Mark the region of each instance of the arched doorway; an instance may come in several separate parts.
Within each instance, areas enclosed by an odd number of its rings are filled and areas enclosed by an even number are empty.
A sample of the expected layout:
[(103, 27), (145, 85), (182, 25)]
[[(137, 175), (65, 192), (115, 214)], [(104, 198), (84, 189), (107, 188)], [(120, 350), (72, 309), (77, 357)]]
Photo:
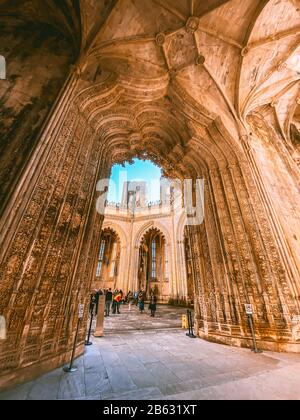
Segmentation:
[(121, 247), (120, 238), (114, 230), (110, 228), (107, 228), (102, 231), (100, 244), (100, 248), (98, 256), (98, 260), (96, 273), (95, 288), (116, 289), (118, 281), (119, 275), (119, 269), (121, 253)]
[(166, 240), (162, 232), (158, 228), (153, 227), (143, 236), (139, 250), (139, 269), (138, 273), (139, 289), (146, 289), (148, 296), (151, 290), (155, 290), (158, 300), (163, 301), (170, 295), (169, 286), (169, 255)]

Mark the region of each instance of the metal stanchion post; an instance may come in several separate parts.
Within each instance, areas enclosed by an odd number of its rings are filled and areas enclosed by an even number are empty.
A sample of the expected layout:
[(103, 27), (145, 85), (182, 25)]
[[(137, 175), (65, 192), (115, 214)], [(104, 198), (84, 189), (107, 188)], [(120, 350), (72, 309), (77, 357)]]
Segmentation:
[(188, 313), (189, 317), (189, 334), (191, 338), (192, 335), (192, 314), (190, 310), (189, 311)]
[(259, 354), (263, 353), (262, 351), (258, 349), (257, 344), (255, 333), (254, 325), (253, 320), (253, 309), (252, 305), (245, 304), (246, 313), (247, 315), (253, 340), (254, 348), (252, 351), (257, 354)]
[(185, 334), (189, 337), (192, 338), (196, 338), (196, 336), (194, 334), (193, 330), (193, 326), (192, 311), (188, 310), (187, 313), (188, 317), (189, 333)]
[(188, 326), (189, 332), (185, 335), (190, 336), (191, 332), (190, 323), (190, 315), (189, 310), (187, 310), (187, 314)]
[(77, 342), (80, 328), (81, 323), (84, 313), (84, 305), (80, 304), (79, 307), (79, 313), (77, 325), (76, 333), (73, 347), (70, 364), (69, 366), (63, 368), (63, 371), (67, 373), (72, 373), (77, 371), (79, 369), (75, 366), (73, 366), (75, 355)]
[(90, 316), (90, 322), (88, 334), (87, 340), (85, 342), (85, 346), (91, 346), (93, 344), (90, 340), (91, 334), (92, 326), (94, 315), (94, 304), (91, 309)]
[(253, 322), (253, 320), (252, 315), (248, 315), (249, 322), (252, 336), (253, 337), (254, 349), (252, 351), (257, 354), (259, 354), (263, 353), (262, 351), (258, 349), (257, 344), (255, 333)]
[(193, 328), (193, 324), (192, 311), (190, 311), (190, 317), (191, 331), (191, 338), (196, 338), (196, 336), (194, 334)]

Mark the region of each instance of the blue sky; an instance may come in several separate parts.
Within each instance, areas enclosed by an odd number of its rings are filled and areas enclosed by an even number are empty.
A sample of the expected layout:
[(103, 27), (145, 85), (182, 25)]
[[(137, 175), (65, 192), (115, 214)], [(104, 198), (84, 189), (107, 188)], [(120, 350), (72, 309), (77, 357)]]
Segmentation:
[(123, 189), (124, 182), (129, 181), (145, 181), (148, 183), (149, 201), (160, 201), (160, 184), (159, 182), (162, 175), (161, 169), (149, 161), (143, 161), (135, 159), (133, 165), (126, 164), (125, 168), (120, 165), (115, 165), (112, 170), (108, 199), (109, 202), (121, 202), (121, 198)]

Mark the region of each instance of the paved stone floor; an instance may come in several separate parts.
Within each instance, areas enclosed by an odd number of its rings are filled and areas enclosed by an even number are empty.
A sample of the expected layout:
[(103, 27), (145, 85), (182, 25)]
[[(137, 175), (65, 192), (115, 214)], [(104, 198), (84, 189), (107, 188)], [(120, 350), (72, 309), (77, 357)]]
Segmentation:
[[(105, 338), (93, 339), (94, 345), (86, 349), (86, 354), (75, 362), (79, 369), (75, 374), (65, 374), (60, 368), (32, 382), (0, 395), (0, 400), (55, 400), (76, 400), (167, 400), (270, 399), (300, 399), (300, 355), (268, 353), (256, 355), (247, 350), (228, 347), (205, 342), (199, 339), (189, 339), (182, 330), (174, 328), (179, 325), (182, 311), (160, 307), (154, 330), (150, 328), (148, 314), (138, 315), (135, 310), (131, 315), (124, 307), (121, 316), (113, 317), (107, 321)], [(132, 330), (135, 321), (137, 327), (146, 326), (145, 330)], [(127, 326), (127, 330), (122, 330), (123, 325)]]
[(122, 304), (120, 311), (121, 315), (112, 316), (106, 319), (105, 326), (105, 330), (108, 334), (117, 332), (144, 331), (146, 330), (161, 329), (181, 328), (182, 322), (182, 315), (188, 311), (184, 308), (181, 308), (159, 305), (157, 315), (154, 319), (148, 316), (148, 308), (145, 304), (145, 312), (142, 316), (138, 312), (137, 307), (132, 307), (131, 311), (128, 310), (128, 306), (123, 306)]

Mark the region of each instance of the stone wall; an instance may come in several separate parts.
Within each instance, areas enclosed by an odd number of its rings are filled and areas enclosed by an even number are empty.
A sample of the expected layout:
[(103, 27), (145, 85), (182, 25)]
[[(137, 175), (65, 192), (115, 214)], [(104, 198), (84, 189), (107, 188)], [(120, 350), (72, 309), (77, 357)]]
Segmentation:
[(37, 143), (38, 136), (47, 116), (66, 80), (70, 70), (70, 65), (74, 60), (74, 51), (71, 43), (56, 30), (49, 26), (31, 22), (0, 22), (0, 55), (5, 56), (7, 67), (7, 79), (0, 82), (0, 213), (2, 213), (12, 190), (17, 183), (20, 175)]
[[(0, 359), (1, 373), (11, 384), (21, 375), (26, 378), (26, 371), (35, 372), (36, 363), (51, 367), (66, 360), (72, 348), (78, 317), (78, 307), (81, 302), (87, 307), (98, 243), (94, 232), (101, 229), (102, 217), (96, 213), (96, 198), (94, 193), (98, 176), (104, 169), (104, 151), (98, 138), (86, 125), (71, 102), (71, 96), (76, 82), (72, 77), (65, 91), (65, 97), (60, 102), (47, 127), (53, 134), (37, 148), (28, 168), (27, 185), (23, 185), (24, 193), (20, 192), (14, 207), (17, 217), (3, 234), (3, 257), (1, 265), (0, 312), (6, 317), (8, 330), (7, 339), (0, 344)], [(81, 328), (78, 345), (81, 350), (86, 331), (85, 322)], [(55, 133), (55, 125), (60, 121), (59, 130)], [(47, 158), (42, 162), (40, 153)], [(24, 372), (18, 373), (21, 366)]]

